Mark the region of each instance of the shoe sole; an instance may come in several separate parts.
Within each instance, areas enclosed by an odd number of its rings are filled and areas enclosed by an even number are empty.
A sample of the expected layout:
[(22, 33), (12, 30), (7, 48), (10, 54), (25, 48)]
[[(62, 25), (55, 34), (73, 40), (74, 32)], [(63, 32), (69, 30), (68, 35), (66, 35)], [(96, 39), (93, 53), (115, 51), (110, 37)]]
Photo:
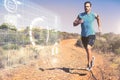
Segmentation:
[(92, 70), (92, 66), (91, 68), (86, 68), (87, 71), (91, 71)]
[(86, 68), (87, 71), (91, 71), (93, 66), (94, 66), (95, 57), (94, 56), (92, 57), (91, 66)]

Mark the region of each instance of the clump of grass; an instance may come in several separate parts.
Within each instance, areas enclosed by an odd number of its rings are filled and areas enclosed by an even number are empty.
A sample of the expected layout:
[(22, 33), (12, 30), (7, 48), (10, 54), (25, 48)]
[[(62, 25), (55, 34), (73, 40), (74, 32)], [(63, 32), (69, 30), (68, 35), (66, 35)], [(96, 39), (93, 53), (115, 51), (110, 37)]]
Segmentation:
[(4, 50), (16, 49), (19, 49), (19, 46), (16, 44), (7, 44), (2, 47)]
[(0, 48), (0, 69), (5, 67), (5, 65), (3, 63), (3, 57), (4, 53), (3, 55), (4, 52), (2, 48)]

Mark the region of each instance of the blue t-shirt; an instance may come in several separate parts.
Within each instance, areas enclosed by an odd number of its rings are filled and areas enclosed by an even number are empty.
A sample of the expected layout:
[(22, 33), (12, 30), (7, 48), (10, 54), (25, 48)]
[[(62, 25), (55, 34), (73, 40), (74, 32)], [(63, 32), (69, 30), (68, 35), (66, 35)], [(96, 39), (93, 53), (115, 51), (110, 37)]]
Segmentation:
[(81, 13), (78, 15), (81, 20), (82, 18), (83, 22), (81, 25), (81, 36), (82, 36), (86, 37), (90, 35), (95, 35), (95, 31), (93, 27), (93, 23), (95, 19), (96, 15), (96, 14), (91, 12), (91, 13), (88, 14), (84, 12), (82, 13)]

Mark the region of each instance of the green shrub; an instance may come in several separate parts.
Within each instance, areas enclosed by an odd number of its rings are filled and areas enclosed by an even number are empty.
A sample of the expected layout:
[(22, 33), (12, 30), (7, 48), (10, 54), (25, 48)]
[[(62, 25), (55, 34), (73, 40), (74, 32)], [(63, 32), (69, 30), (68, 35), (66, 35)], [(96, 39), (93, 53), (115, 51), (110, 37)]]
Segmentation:
[(7, 24), (3, 23), (0, 27), (0, 29), (8, 29), (9, 28)]
[(16, 44), (7, 44), (1, 47), (5, 50), (15, 49), (19, 49), (20, 47)]
[(78, 39), (75, 45), (79, 47), (83, 47), (81, 39)]
[(115, 48), (115, 53), (118, 54), (120, 54), (120, 47), (116, 49)]
[(14, 25), (7, 23), (3, 23), (0, 27), (0, 29), (6, 30), (10, 29), (9, 30), (17, 31), (16, 27)]
[(116, 49), (118, 51), (120, 47), (120, 39), (118, 40), (115, 39), (115, 40), (111, 42), (113, 52), (116, 52)]

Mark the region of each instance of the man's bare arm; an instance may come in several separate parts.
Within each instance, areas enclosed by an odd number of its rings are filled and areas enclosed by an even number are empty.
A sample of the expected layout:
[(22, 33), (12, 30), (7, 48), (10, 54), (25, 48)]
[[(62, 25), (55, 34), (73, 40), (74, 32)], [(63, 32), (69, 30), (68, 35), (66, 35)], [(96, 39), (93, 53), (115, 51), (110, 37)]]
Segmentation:
[(83, 20), (78, 17), (77, 17), (75, 21), (73, 22), (73, 26), (77, 26), (82, 23), (83, 23)]
[(96, 18), (97, 19), (98, 29), (100, 33), (101, 31), (101, 25), (100, 16), (98, 14)]

